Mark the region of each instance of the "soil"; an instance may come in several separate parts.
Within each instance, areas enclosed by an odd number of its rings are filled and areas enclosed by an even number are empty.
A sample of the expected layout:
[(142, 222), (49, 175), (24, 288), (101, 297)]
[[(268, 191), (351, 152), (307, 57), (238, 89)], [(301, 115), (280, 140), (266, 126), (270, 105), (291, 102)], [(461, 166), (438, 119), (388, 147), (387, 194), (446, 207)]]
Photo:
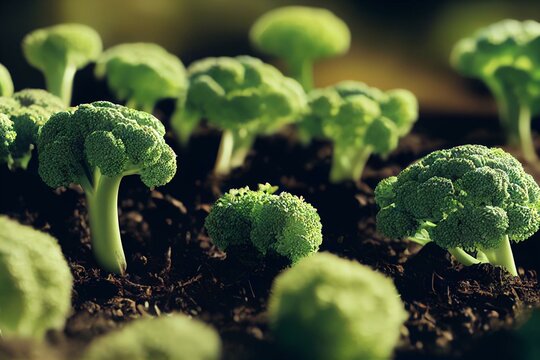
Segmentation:
[(219, 141), (219, 133), (205, 128), (196, 133), (187, 149), (179, 149), (171, 135), (167, 140), (179, 153), (179, 172), (171, 183), (161, 188), (149, 191), (136, 176), (127, 178), (122, 183), (119, 202), (122, 236), (128, 263), (128, 274), (124, 277), (108, 274), (97, 267), (91, 252), (84, 195), (79, 188), (53, 190), (44, 185), (37, 174), (35, 159), (28, 171), (10, 172), (2, 166), (0, 170), (0, 212), (54, 235), (59, 240), (74, 275), (73, 311), (63, 332), (51, 332), (45, 345), (8, 341), (0, 342), (0, 359), (12, 359), (17, 354), (23, 358), (56, 359), (63, 355), (67, 359), (76, 359), (86, 345), (95, 337), (139, 317), (179, 310), (214, 325), (221, 334), (224, 345), (224, 359), (284, 359), (286, 355), (278, 353), (268, 329), (265, 311), (270, 287), (275, 277), (285, 266), (274, 259), (250, 268), (216, 249), (203, 228), (204, 220), (213, 202), (225, 191), (231, 188), (268, 182), (294, 194), (303, 196), (318, 209), (323, 223), (324, 242), (321, 249), (367, 264), (393, 278), (410, 316), (402, 330), (402, 336), (395, 359), (458, 359), (481, 338), (498, 330), (511, 328), (521, 313), (540, 303), (540, 290), (536, 273), (540, 269), (538, 235), (513, 247), (521, 276), (515, 279), (499, 268), (486, 265), (463, 267), (452, 261), (447, 253), (434, 245), (420, 247), (412, 243), (384, 238), (376, 233), (373, 188), (380, 179), (397, 173), (414, 160), (436, 149), (467, 143), (494, 145), (503, 143), (495, 119), (427, 117), (421, 119), (412, 133), (402, 140), (399, 148), (385, 160), (373, 156), (366, 168), (362, 182), (330, 185), (327, 180), (330, 165), (331, 145), (318, 141), (306, 147), (298, 144), (292, 132), (258, 140), (245, 166), (224, 179), (212, 178), (210, 174)]

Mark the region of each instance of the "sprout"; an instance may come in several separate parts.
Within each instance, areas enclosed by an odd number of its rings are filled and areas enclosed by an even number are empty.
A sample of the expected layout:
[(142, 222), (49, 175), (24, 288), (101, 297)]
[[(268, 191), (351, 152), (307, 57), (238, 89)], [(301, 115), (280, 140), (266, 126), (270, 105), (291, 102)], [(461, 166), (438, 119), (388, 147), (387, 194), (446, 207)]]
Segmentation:
[(13, 82), (10, 74), (6, 67), (1, 64), (0, 65), (0, 96), (10, 96), (13, 94), (14, 88)]

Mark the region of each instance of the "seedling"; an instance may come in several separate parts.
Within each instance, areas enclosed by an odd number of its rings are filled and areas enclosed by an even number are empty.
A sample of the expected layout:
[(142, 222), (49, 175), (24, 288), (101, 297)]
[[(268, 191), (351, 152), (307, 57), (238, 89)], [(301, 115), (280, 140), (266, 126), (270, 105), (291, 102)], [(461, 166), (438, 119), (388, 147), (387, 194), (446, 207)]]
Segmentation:
[(10, 96), (13, 94), (14, 88), (13, 82), (10, 74), (6, 67), (4, 65), (0, 64), (0, 96)]

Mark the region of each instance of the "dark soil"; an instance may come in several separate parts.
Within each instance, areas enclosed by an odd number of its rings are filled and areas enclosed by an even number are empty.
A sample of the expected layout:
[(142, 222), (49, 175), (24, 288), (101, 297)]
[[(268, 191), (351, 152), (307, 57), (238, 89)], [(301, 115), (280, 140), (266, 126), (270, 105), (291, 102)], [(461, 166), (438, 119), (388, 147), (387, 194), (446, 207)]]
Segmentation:
[(74, 360), (91, 339), (135, 318), (178, 310), (208, 322), (218, 329), (223, 339), (225, 359), (269, 359), (286, 358), (274, 346), (267, 325), (265, 310), (271, 282), (285, 266), (274, 259), (250, 268), (217, 251), (203, 229), (204, 220), (212, 204), (219, 195), (230, 188), (269, 182), (296, 195), (302, 195), (319, 210), (323, 222), (324, 241), (322, 249), (369, 265), (393, 278), (410, 315), (402, 332), (402, 339), (396, 354), (396, 359), (457, 359), (484, 334), (511, 327), (521, 312), (540, 303), (540, 291), (535, 270), (540, 270), (538, 236), (514, 247), (520, 273), (520, 278), (514, 278), (499, 268), (486, 265), (465, 268), (453, 262), (445, 251), (431, 245), (421, 248), (408, 242), (382, 238), (375, 231), (373, 188), (380, 179), (397, 173), (414, 160), (436, 149), (466, 143), (499, 144), (503, 142), (492, 119), (427, 118), (418, 124), (413, 133), (402, 140), (399, 149), (386, 159), (372, 158), (361, 182), (330, 186), (327, 181), (331, 151), (329, 143), (317, 142), (308, 147), (299, 146), (291, 133), (259, 140), (245, 167), (236, 171), (227, 180), (209, 177), (220, 135), (204, 129), (195, 135), (188, 149), (179, 149), (179, 173), (169, 185), (150, 191), (135, 177), (126, 178), (122, 184), (119, 203), (122, 234), (128, 262), (128, 275), (124, 278), (106, 273), (98, 268), (92, 256), (86, 215), (84, 194), (77, 188), (53, 191), (43, 184), (37, 174), (34, 160), (29, 171), (12, 173), (2, 167), (0, 171), (0, 212), (52, 234), (58, 239), (69, 262), (75, 279), (72, 314), (63, 332), (51, 333), (47, 344), (40, 346), (6, 341), (0, 344), (0, 359), (10, 359), (17, 353), (28, 359), (36, 351), (38, 359), (57, 359), (59, 354)]

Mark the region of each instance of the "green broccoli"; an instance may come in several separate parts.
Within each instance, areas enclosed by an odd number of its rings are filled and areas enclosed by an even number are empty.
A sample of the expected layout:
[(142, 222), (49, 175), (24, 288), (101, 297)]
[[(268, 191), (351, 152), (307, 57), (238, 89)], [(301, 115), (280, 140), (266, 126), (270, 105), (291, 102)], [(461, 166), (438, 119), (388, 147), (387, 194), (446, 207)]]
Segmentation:
[(126, 262), (122, 246), (118, 221), (117, 206), (118, 190), (123, 176), (140, 174), (142, 182), (149, 187), (160, 186), (169, 182), (176, 173), (176, 155), (164, 140), (165, 129), (160, 121), (150, 114), (107, 102), (95, 102), (90, 104), (84, 104), (68, 111), (56, 113), (43, 127), (38, 141), (39, 173), (45, 183), (54, 188), (75, 184), (79, 184), (85, 190), (94, 253), (101, 266), (108, 271), (123, 274), (126, 268)]
[(258, 257), (269, 255), (278, 255), (285, 258), (291, 263), (295, 263), (300, 259), (317, 251), (322, 241), (322, 227), (319, 216), (315, 208), (301, 198), (282, 192), (279, 196), (273, 194), (278, 188), (267, 184), (260, 185), (258, 191), (252, 191), (247, 187), (239, 189), (232, 189), (218, 200), (213, 207), (205, 222), (205, 226), (213, 242), (220, 250), (239, 254), (246, 253), (250, 256), (254, 254)]
[(485, 83), (497, 101), (501, 123), (507, 135), (509, 145), (520, 146), (525, 159), (530, 162), (538, 162), (538, 157), (531, 137), (531, 117), (540, 113), (540, 81), (540, 23), (530, 20), (525, 21), (509, 20), (503, 20), (478, 31), (471, 37), (460, 40), (455, 46), (451, 55), (451, 62), (454, 68), (465, 76), (480, 79)]
[(38, 69), (44, 74), (47, 88), (50, 92), (59, 97), (69, 106), (71, 101), (73, 81), (76, 71), (97, 59), (102, 50), (102, 44), (100, 36), (94, 29), (82, 24), (62, 24), (54, 26), (35, 30), (28, 34), (23, 40), (22, 46), (25, 58), (34, 67)]
[(350, 30), (342, 20), (326, 9), (301, 6), (286, 6), (269, 11), (260, 17), (251, 28), (250, 35), (251, 42), (261, 51), (284, 59), (288, 66), (290, 74), (301, 83), (305, 90), (309, 92), (313, 87), (313, 63), (317, 60), (341, 55), (347, 52), (350, 46)]
[(123, 101), (127, 100), (126, 106), (151, 113), (159, 100), (167, 98), (178, 98), (187, 92), (187, 79), (184, 66), (178, 57), (168, 52), (159, 45), (151, 43), (129, 43), (115, 46), (107, 50), (101, 55), (96, 64), (95, 73), (98, 78), (107, 77), (108, 85), (118, 99)]
[(234, 168), (242, 165), (257, 135), (274, 133), (287, 124), (299, 120), (306, 107), (306, 98), (301, 86), (295, 80), (285, 77), (274, 67), (254, 58), (246, 56), (239, 56), (235, 58), (224, 57), (203, 59), (192, 64), (187, 70), (190, 84), (185, 106), (179, 108), (179, 112), (172, 117), (172, 124), (180, 139), (187, 139), (190, 131), (199, 119), (204, 118), (221, 129), (223, 133), (214, 172), (223, 175), (227, 174)]
[(128, 324), (122, 329), (103, 336), (92, 342), (83, 355), (82, 360), (152, 360), (156, 359), (193, 360), (220, 360), (221, 344), (219, 336), (214, 329), (201, 322), (180, 314), (174, 314), (156, 318), (149, 318), (136, 320)]
[(278, 345), (288, 352), (291, 358), (309, 359), (318, 360), (389, 359), (399, 339), (401, 326), (408, 317), (397, 291), (391, 280), (367, 267), (356, 262), (343, 259), (329, 253), (318, 253), (301, 260), (293, 267), (278, 275), (272, 287), (268, 311), (270, 326)]
[(13, 94), (14, 88), (13, 82), (10, 74), (6, 67), (1, 64), (0, 65), (0, 96), (10, 96)]
[[(478, 145), (465, 145), (446, 150), (435, 151), (405, 169), (396, 177), (390, 177), (380, 182), (375, 190), (375, 199), (380, 208), (377, 218), (377, 228), (383, 235), (396, 238), (411, 237), (414, 241), (418, 236), (425, 244), (425, 239), (429, 239), (455, 256), (457, 260), (466, 265), (487, 262), (505, 267), (512, 275), (518, 276), (509, 241), (519, 242), (525, 240), (535, 233), (540, 227), (540, 189), (532, 177), (524, 172), (522, 165), (514, 157), (500, 149), (493, 149)], [(470, 254), (476, 252), (476, 257)]]
[(65, 109), (63, 102), (57, 97), (44, 90), (38, 89), (26, 89), (15, 93), (10, 97), (5, 96), (0, 98), (0, 112), (4, 115), (0, 123), (1, 128), (0, 131), (0, 162), (6, 163), (10, 169), (19, 168), (26, 169), (31, 158), (33, 149), (37, 141), (41, 127), (49, 118), (54, 113)]
[(310, 132), (309, 136), (318, 136), (322, 134), (333, 141), (333, 156), (330, 181), (335, 183), (350, 180), (356, 181), (360, 178), (368, 158), (372, 153), (386, 155), (397, 147), (399, 138), (407, 134), (418, 117), (418, 104), (413, 94), (406, 90), (397, 89), (384, 92), (359, 82), (345, 81), (324, 89), (317, 89), (311, 92), (309, 96), (310, 111), (299, 125), (305, 132)]
[(73, 279), (68, 265), (56, 240), (49, 235), (38, 231), (28, 226), (22, 225), (4, 216), (0, 216), (0, 290), (0, 307), (2, 315), (0, 319), (0, 331), (4, 337), (33, 338), (39, 340), (43, 339), (48, 330), (59, 330), (63, 328), (65, 321), (71, 310), (71, 295)]

